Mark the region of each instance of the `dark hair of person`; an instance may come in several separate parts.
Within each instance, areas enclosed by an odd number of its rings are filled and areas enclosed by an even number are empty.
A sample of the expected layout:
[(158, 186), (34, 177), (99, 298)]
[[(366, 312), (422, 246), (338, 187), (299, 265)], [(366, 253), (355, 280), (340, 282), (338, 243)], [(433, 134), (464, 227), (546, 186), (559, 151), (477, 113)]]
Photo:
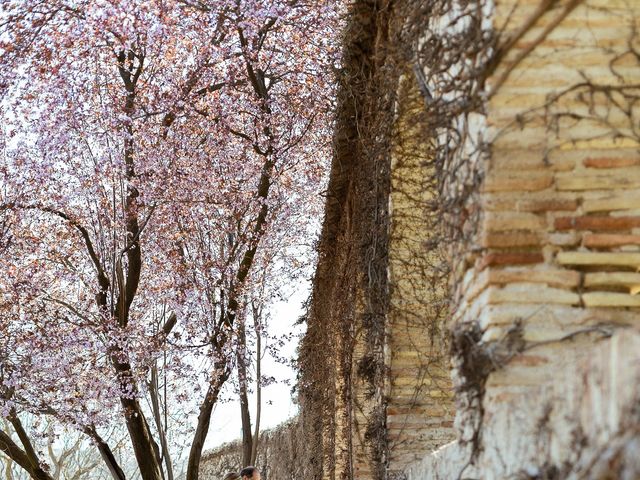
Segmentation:
[(246, 466), (240, 473), (241, 477), (245, 477), (245, 476), (250, 478), (252, 477), (254, 472), (257, 470), (256, 467), (250, 466)]

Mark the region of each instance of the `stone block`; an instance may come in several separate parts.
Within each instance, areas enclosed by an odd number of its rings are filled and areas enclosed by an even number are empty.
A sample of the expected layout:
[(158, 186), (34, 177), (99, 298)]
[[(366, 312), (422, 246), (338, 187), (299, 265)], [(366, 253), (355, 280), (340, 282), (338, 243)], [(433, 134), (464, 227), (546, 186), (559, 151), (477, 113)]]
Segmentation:
[(530, 231), (541, 230), (546, 227), (546, 219), (542, 216), (531, 213), (523, 212), (487, 212), (484, 217), (483, 224), (484, 229), (490, 231), (501, 231), (524, 230)]
[(486, 305), (479, 316), (474, 318), (480, 322), (480, 327), (485, 329), (492, 325), (510, 325), (518, 319), (539, 324), (549, 322), (576, 325), (589, 325), (594, 323), (607, 322), (622, 325), (634, 325), (637, 321), (637, 314), (633, 312), (603, 308), (599, 309), (587, 309), (575, 306), (557, 304), (551, 305), (528, 303), (530, 304), (508, 304)]
[(515, 270), (511, 269), (490, 269), (488, 272), (488, 283), (493, 284), (505, 284), (529, 282), (534, 283), (542, 283), (553, 287), (576, 288), (580, 283), (580, 273), (575, 271), (560, 269), (519, 269)]
[(484, 230), (482, 234), (480, 242), (483, 247), (490, 248), (506, 248), (519, 247), (540, 246), (542, 242), (542, 239), (540, 234), (532, 232), (521, 231), (511, 232), (493, 232)]
[(590, 157), (585, 159), (583, 163), (585, 167), (602, 169), (617, 168), (636, 166), (640, 164), (640, 157)]
[(574, 246), (579, 245), (582, 239), (582, 235), (578, 232), (573, 232), (563, 233), (553, 232), (548, 235), (547, 238), (549, 244), (557, 246)]
[[(581, 149), (571, 148), (571, 145), (568, 145), (564, 148), (550, 150), (546, 155), (548, 163), (552, 163), (561, 159), (569, 159), (573, 161), (578, 170), (582, 170), (582, 173), (591, 173), (587, 170), (582, 169), (579, 167), (594, 158), (608, 158), (616, 160), (621, 159), (638, 158), (638, 151), (636, 147), (628, 148), (622, 148), (617, 144), (615, 148), (597, 149)], [(590, 59), (595, 63), (602, 62), (605, 58), (601, 56)], [(588, 109), (583, 105), (579, 109), (587, 113)], [(595, 171), (590, 172), (595, 174)]]
[(482, 188), (486, 192), (526, 191), (539, 191), (550, 187), (553, 183), (553, 172), (526, 171), (528, 172), (523, 172), (493, 173), (487, 177)]
[(630, 245), (640, 245), (640, 235), (607, 234), (585, 234), (583, 238), (583, 245), (590, 248), (593, 247), (597, 248), (610, 247), (616, 247)]
[(541, 252), (493, 252), (485, 255), (480, 259), (477, 266), (478, 270), (482, 270), (487, 267), (496, 266), (516, 265), (541, 263), (545, 260)]
[[(566, 155), (548, 156), (546, 158), (543, 151), (516, 149), (512, 151), (502, 150), (491, 158), (490, 164), (492, 170), (501, 172), (512, 171), (517, 171), (521, 173), (523, 170), (570, 171), (574, 169), (576, 164), (575, 160)], [(505, 120), (512, 123), (514, 115), (521, 111), (517, 107), (511, 115), (504, 111), (500, 113), (507, 113)]]
[(634, 295), (621, 293), (605, 292), (590, 292), (582, 294), (583, 301), (586, 307), (640, 307), (640, 295)]
[(506, 285), (504, 288), (488, 287), (488, 293), (487, 304), (516, 303), (522, 303), (529, 304), (533, 303), (550, 304), (579, 305), (580, 301), (580, 296), (573, 292), (558, 288), (548, 287), (543, 285), (528, 283)]
[(634, 287), (640, 285), (640, 273), (630, 272), (599, 272), (595, 273), (586, 273), (584, 283), (585, 287), (612, 286), (619, 286)]
[(640, 208), (640, 192), (623, 192), (611, 195), (605, 198), (587, 199), (583, 200), (582, 208), (585, 213), (622, 210), (631, 210)]
[(518, 203), (522, 197), (522, 195), (516, 192), (498, 192), (494, 193), (485, 193), (481, 198), (481, 209), (486, 212), (493, 211), (516, 211)]
[(517, 203), (517, 209), (521, 211), (534, 213), (550, 211), (574, 211), (578, 208), (578, 203), (576, 199), (550, 198), (546, 198), (544, 199), (528, 199), (522, 200)]
[(574, 140), (560, 145), (559, 149), (568, 151), (575, 150), (580, 150), (589, 151), (611, 149), (609, 150), (638, 148), (638, 143), (636, 140), (629, 138), (622, 138), (611, 136), (606, 136), (606, 137), (582, 139), (583, 140)]
[(556, 218), (554, 225), (557, 230), (569, 230), (573, 229), (580, 230), (611, 231), (618, 231), (629, 230), (640, 226), (640, 217), (636, 216), (613, 217), (605, 216), (582, 216), (578, 217), (562, 217)]
[(632, 168), (618, 169), (614, 171), (605, 171), (580, 173), (576, 172), (565, 172), (556, 174), (556, 185), (559, 190), (572, 190), (576, 191), (593, 190), (611, 190), (635, 188), (640, 188), (640, 169), (636, 167), (630, 167)]
[(620, 266), (638, 268), (640, 267), (640, 253), (616, 252), (559, 252), (556, 257), (556, 261), (562, 265), (573, 265), (616, 266)]
[(575, 211), (578, 206), (578, 202), (573, 192), (552, 193), (548, 191), (539, 191), (535, 192), (497, 192), (485, 193), (481, 198), (481, 207), (483, 211), (502, 211), (536, 213), (544, 213), (548, 211)]

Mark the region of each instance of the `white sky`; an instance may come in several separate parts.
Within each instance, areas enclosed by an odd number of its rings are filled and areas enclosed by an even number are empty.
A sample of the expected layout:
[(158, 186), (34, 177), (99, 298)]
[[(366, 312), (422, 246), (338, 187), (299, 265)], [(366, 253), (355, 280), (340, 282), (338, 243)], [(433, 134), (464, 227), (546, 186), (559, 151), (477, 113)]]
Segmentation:
[[(261, 430), (272, 428), (297, 414), (298, 409), (291, 391), (296, 379), (296, 372), (290, 367), (277, 363), (267, 354), (263, 360), (262, 371), (264, 375), (273, 376), (280, 380), (289, 379), (289, 386), (281, 381), (262, 389), (262, 397)], [(303, 312), (302, 305), (309, 295), (309, 284), (300, 284), (293, 294), (289, 296), (287, 300), (275, 303), (272, 309), (268, 329), (270, 335), (278, 337), (294, 333), (293, 339), (280, 351), (280, 355), (289, 359), (295, 357), (298, 340), (304, 329), (303, 325), (294, 325)], [(224, 443), (241, 438), (240, 401), (230, 401), (223, 403), (218, 403), (214, 411), (209, 432), (205, 446), (205, 450), (214, 448)], [(250, 399), (252, 424), (255, 420), (255, 395)]]

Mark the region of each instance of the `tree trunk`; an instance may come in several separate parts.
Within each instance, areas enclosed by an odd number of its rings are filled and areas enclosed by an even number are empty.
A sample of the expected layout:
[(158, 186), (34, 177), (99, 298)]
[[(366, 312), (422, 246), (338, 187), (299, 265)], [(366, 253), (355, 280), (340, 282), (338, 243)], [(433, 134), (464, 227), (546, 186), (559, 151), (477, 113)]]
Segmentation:
[(255, 426), (253, 438), (250, 464), (255, 466), (257, 459), (257, 453), (259, 440), (261, 409), (261, 354), (262, 356), (261, 347), (261, 334), (260, 330), (258, 309), (254, 309), (254, 325), (256, 333), (256, 411)]
[(158, 450), (138, 401), (136, 398), (130, 398), (122, 397), (121, 404), (125, 412), (125, 420), (141, 476), (143, 480), (163, 480), (163, 477), (158, 457)]
[(238, 376), (242, 431), (242, 444), (243, 448), (242, 465), (245, 466), (252, 465), (253, 440), (248, 399), (247, 363), (245, 321), (243, 317), (238, 326), (238, 344), (236, 354)]
[(190, 451), (185, 480), (198, 480), (200, 463), (205, 441), (208, 433), (213, 408), (217, 401), (220, 391), (222, 387), (229, 377), (230, 373), (228, 366), (226, 362), (217, 362), (214, 367), (217, 371), (221, 372), (220, 376), (214, 378), (211, 382), (204, 400), (200, 408), (200, 412), (196, 429)]
[(138, 389), (132, 377), (131, 366), (128, 361), (118, 360), (124, 354), (120, 351), (109, 352), (123, 392), (128, 392), (128, 396), (121, 396), (120, 402), (124, 411), (126, 425), (140, 472), (142, 480), (164, 480), (160, 463), (159, 449), (154, 440), (143, 412), (137, 399)]
[(126, 477), (123, 471), (119, 465), (111, 449), (94, 428), (86, 427), (83, 432), (90, 437), (94, 441), (103, 460), (107, 466), (111, 475), (114, 480), (126, 480)]
[[(126, 245), (115, 265), (120, 272), (117, 278), (118, 292), (113, 321), (122, 328), (126, 328), (129, 320), (129, 311), (136, 295), (140, 280), (142, 268), (142, 259), (140, 237), (141, 232), (138, 220), (138, 201), (139, 193), (134, 183), (135, 177), (135, 149), (133, 124), (129, 121), (124, 128), (126, 134), (123, 151), (127, 184), (124, 211), (126, 223)], [(125, 414), (125, 420), (142, 479), (143, 480), (164, 480), (159, 457), (159, 450), (154, 440), (137, 398), (138, 390), (128, 360), (122, 351), (116, 350), (109, 352), (123, 392), (128, 392), (119, 398)], [(129, 49), (120, 51), (117, 56), (117, 67), (125, 89), (124, 113), (131, 117), (135, 114), (136, 87), (144, 66), (144, 53)], [(125, 253), (127, 257), (126, 279), (122, 267), (122, 257)]]
[(153, 414), (160, 441), (162, 452), (162, 456), (164, 460), (167, 471), (167, 480), (174, 480), (173, 469), (172, 463), (165, 431), (166, 424), (163, 426), (160, 409), (160, 400), (158, 380), (157, 367), (154, 365), (151, 370), (152, 377), (149, 386), (149, 392)]

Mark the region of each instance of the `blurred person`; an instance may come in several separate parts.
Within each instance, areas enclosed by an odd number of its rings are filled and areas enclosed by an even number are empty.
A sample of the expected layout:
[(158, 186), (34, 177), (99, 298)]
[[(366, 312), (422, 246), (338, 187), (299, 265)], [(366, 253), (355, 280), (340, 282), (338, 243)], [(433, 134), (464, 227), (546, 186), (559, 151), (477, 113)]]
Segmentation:
[(247, 466), (240, 472), (241, 478), (243, 480), (260, 480), (261, 476), (260, 473), (256, 467), (252, 466)]

